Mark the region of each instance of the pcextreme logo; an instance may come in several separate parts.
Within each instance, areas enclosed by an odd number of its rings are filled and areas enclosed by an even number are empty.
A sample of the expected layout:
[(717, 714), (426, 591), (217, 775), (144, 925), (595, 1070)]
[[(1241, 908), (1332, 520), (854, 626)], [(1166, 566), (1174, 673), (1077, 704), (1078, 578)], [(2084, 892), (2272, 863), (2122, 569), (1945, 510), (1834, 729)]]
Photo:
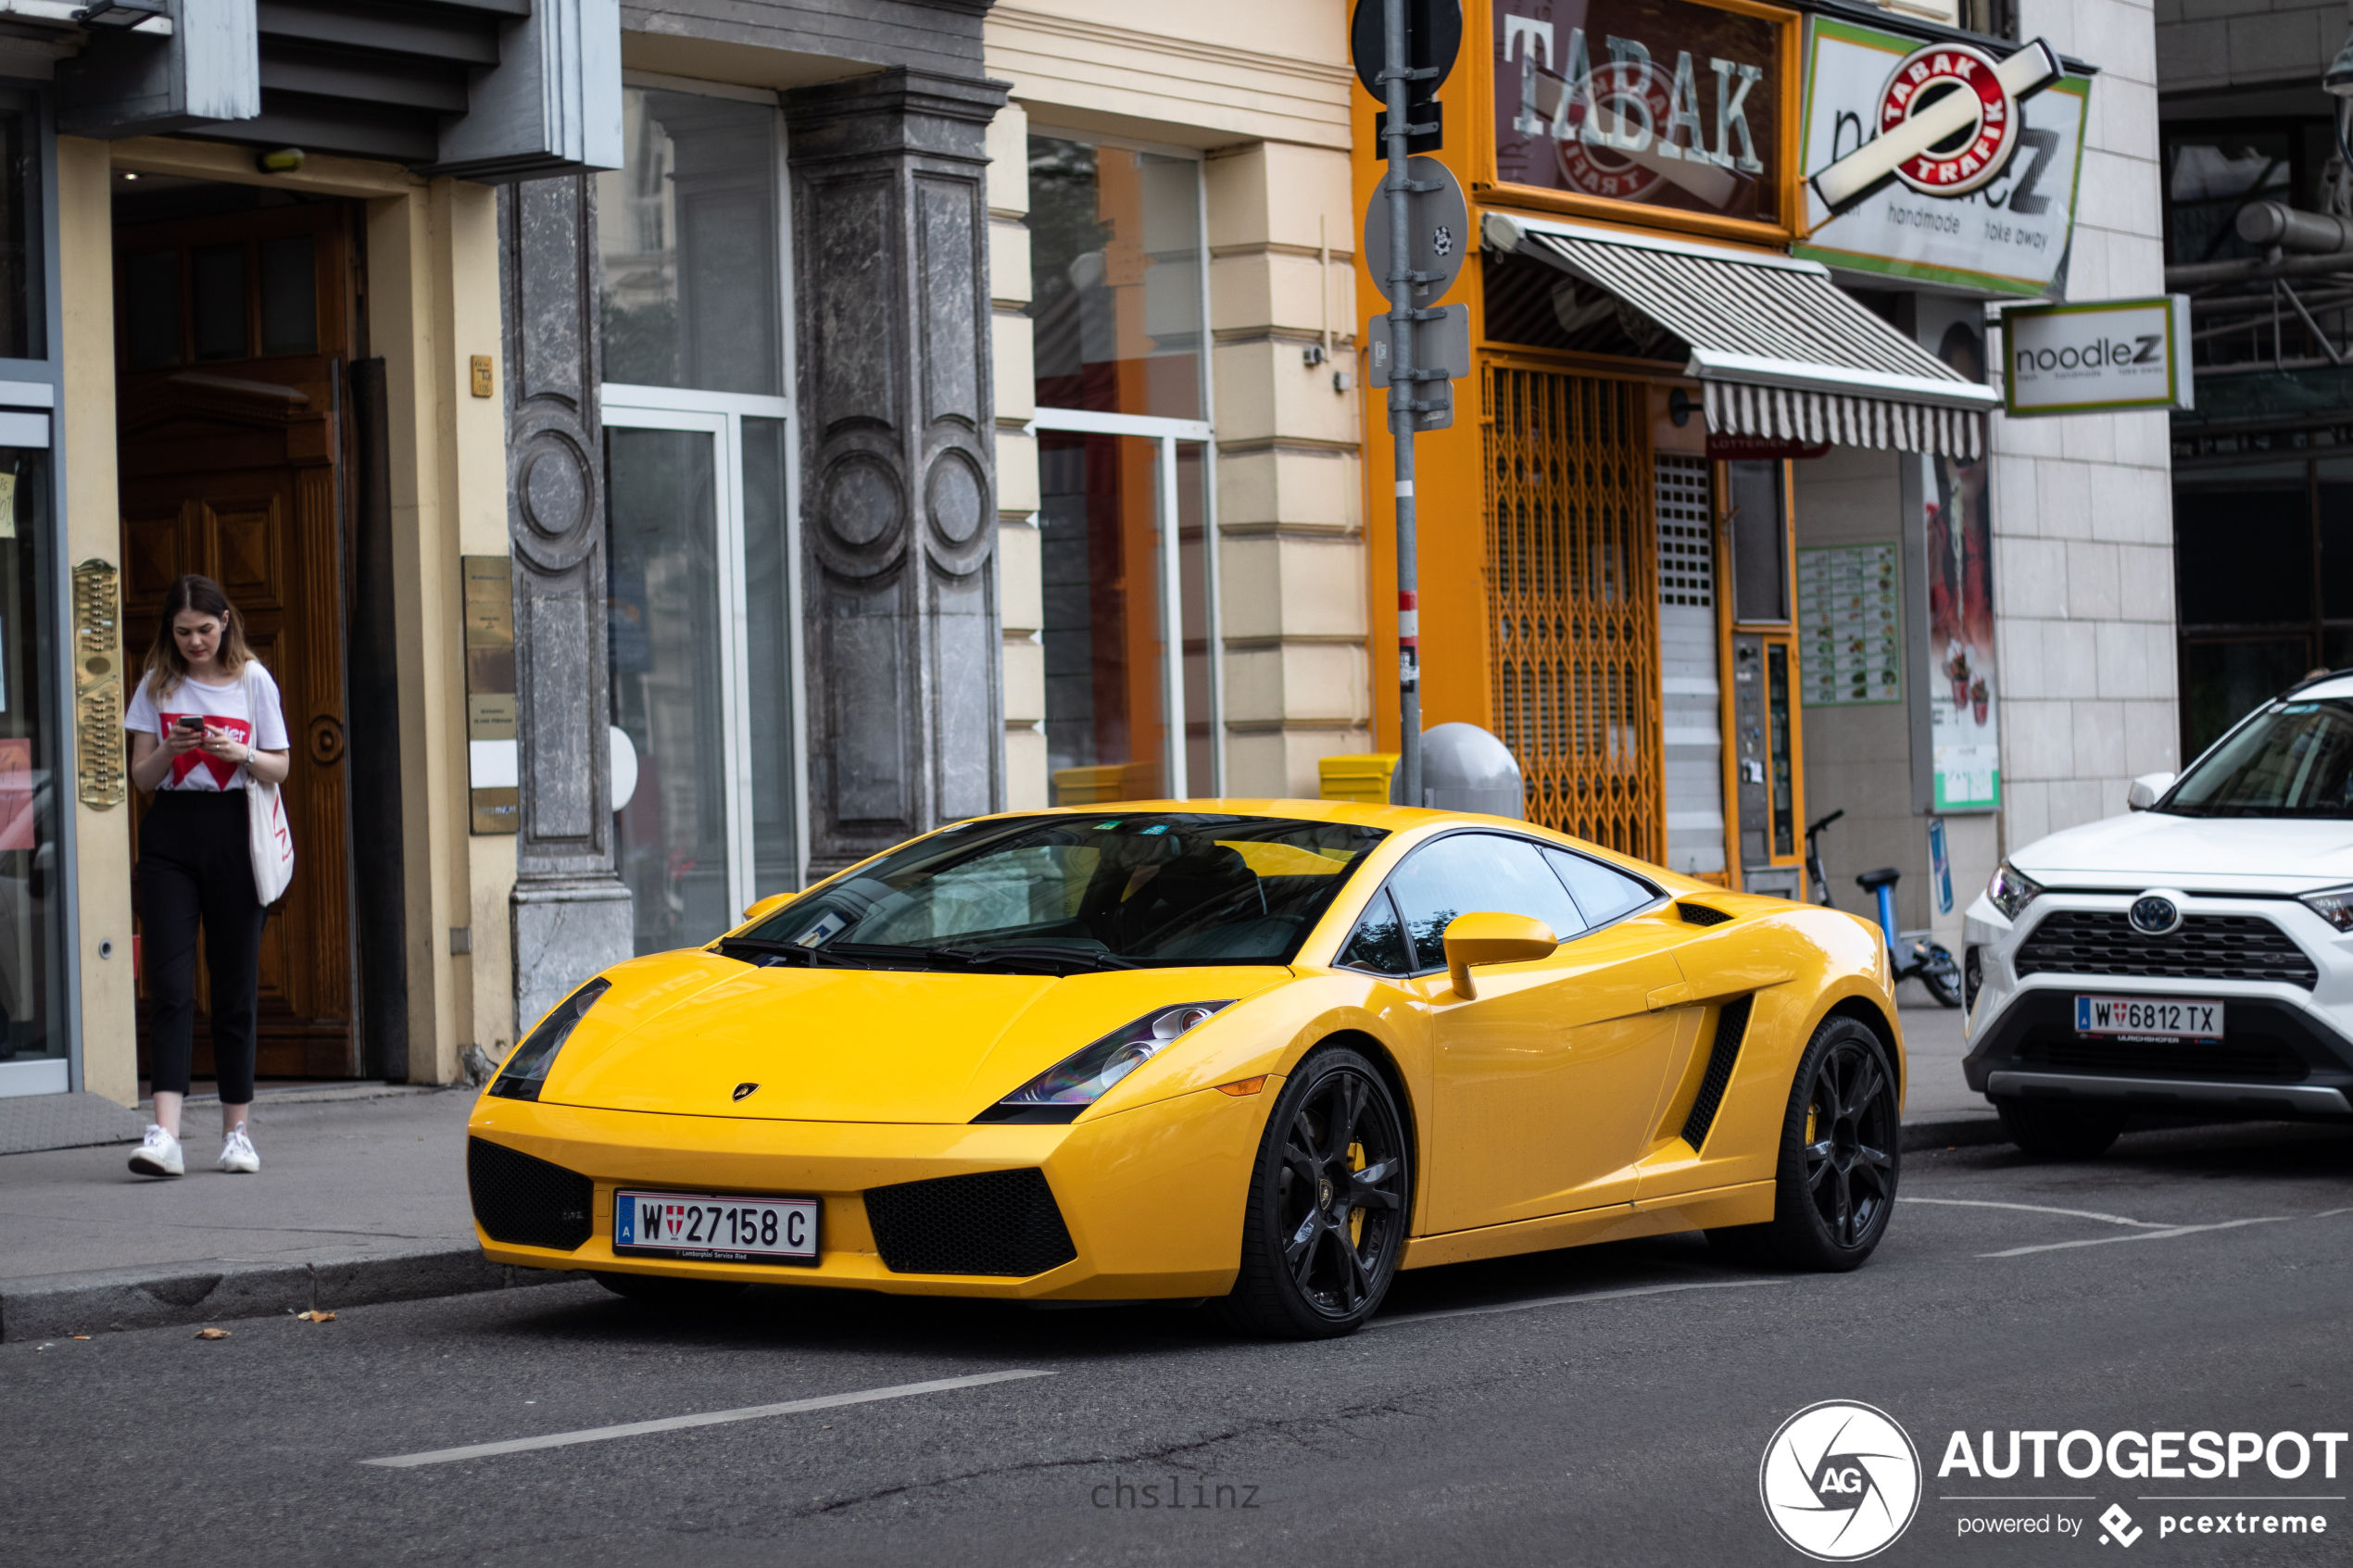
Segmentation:
[(1867, 1404), (1831, 1399), (1805, 1408), (1784, 1422), (1767, 1445), (1759, 1472), (1760, 1497), (1768, 1520), (1789, 1546), (1818, 1561), (1842, 1562), (1869, 1558), (1898, 1539), (1912, 1521), (1920, 1499), (1923, 1468), (1910, 1437), (1890, 1415)]

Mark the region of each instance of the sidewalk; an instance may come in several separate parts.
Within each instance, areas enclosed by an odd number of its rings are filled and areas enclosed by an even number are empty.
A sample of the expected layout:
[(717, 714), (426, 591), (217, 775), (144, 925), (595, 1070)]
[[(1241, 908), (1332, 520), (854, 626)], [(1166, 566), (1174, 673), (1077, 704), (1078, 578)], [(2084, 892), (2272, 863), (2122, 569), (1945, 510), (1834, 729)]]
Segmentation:
[[(190, 1174), (170, 1182), (132, 1176), (126, 1143), (0, 1156), (0, 1340), (233, 1319), (547, 1283), (563, 1275), (494, 1266), (481, 1258), (472, 1229), (464, 1173), (464, 1126), (477, 1091), (389, 1088), (382, 1085), (263, 1092), (250, 1122), (264, 1170), (256, 1177), (220, 1175), (210, 1165), (218, 1148), (216, 1101), (191, 1102), (182, 1120)], [(1904, 1135), (1906, 1149), (1999, 1141), (1998, 1123), (1961, 1078), (1961, 1013), (1919, 1008), (1902, 1013), (1913, 1076)], [(145, 1117), (116, 1110), (134, 1140)]]

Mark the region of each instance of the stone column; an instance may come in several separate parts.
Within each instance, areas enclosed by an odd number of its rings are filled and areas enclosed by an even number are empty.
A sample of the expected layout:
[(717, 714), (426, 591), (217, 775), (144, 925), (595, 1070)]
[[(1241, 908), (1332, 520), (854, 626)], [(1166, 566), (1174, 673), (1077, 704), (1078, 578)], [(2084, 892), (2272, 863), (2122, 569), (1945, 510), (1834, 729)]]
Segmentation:
[(509, 533), (512, 554), (521, 804), (516, 881), (511, 902), (517, 1031), (526, 1031), (573, 986), (633, 953), (632, 903), (615, 870), (610, 803), (605, 548), (593, 180), (574, 175), (501, 186), (498, 209), (509, 458)]
[(1005, 95), (1005, 83), (898, 69), (786, 94), (792, 194), (803, 535), (812, 876), (824, 874), (945, 821), (1000, 809), (1004, 798), (1000, 611), (993, 559), (997, 508), (989, 366), (985, 135)]

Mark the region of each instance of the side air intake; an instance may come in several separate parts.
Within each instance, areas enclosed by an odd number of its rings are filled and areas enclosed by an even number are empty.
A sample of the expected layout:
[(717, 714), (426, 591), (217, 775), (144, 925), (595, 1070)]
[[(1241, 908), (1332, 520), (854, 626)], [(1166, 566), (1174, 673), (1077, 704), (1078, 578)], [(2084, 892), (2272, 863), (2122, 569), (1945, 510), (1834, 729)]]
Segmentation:
[(1732, 1073), (1753, 1008), (1753, 997), (1743, 996), (1720, 1007), (1705, 1077), (1683, 1128), (1682, 1137), (1696, 1151), (1702, 1149)]
[(1730, 922), (1734, 917), (1724, 911), (1704, 904), (1684, 901), (1677, 904), (1676, 908), (1682, 921), (1697, 926), (1711, 926)]

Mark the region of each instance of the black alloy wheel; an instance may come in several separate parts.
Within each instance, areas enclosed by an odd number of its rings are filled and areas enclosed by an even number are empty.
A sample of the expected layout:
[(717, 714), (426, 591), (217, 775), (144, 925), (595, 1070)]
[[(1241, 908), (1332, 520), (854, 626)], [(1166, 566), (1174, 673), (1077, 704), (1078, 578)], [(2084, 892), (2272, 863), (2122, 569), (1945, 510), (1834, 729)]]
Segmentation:
[(1769, 1223), (1709, 1231), (1711, 1243), (1742, 1260), (1790, 1268), (1838, 1272), (1859, 1267), (1879, 1243), (1892, 1216), (1900, 1169), (1900, 1120), (1895, 1079), (1877, 1035), (1855, 1019), (1834, 1016), (1818, 1028), (1799, 1063), (1782, 1130), (1776, 1180), (1775, 1217)]
[(1402, 1258), (1410, 1211), (1410, 1161), (1401, 1119), (1386, 1080), (1372, 1062), (1352, 1048), (1331, 1047), (1310, 1056), (1285, 1084), (1262, 1138), (1247, 1201), (1239, 1272), (1231, 1294), (1214, 1306), (1219, 1318), (1236, 1331), (1272, 1337), (1319, 1339), (1352, 1334), (1377, 1311)]

